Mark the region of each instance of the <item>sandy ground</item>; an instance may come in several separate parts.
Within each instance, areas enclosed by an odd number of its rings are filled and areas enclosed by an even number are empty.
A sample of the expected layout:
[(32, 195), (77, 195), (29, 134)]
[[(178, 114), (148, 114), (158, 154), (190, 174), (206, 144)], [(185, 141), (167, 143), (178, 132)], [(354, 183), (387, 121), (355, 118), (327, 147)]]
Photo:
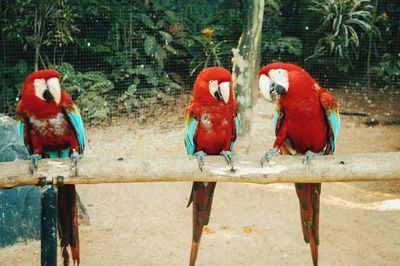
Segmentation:
[[(192, 209), (186, 207), (192, 183), (132, 183), (134, 184), (79, 185), (78, 190), (89, 212), (91, 224), (80, 226), (81, 252), (81, 265), (188, 265), (192, 225), (191, 219)], [(262, 185), (219, 183), (216, 189), (210, 223), (203, 237), (196, 265), (312, 265), (309, 246), (303, 242), (300, 224), (298, 201), (292, 184)], [(345, 183), (323, 184), (321, 200), (320, 245), (320, 265), (400, 265), (400, 182), (359, 183)], [(183, 117), (179, 114), (145, 127), (122, 122), (117, 125), (105, 128), (92, 128), (88, 130), (89, 147), (85, 156), (139, 156), (143, 154), (184, 154), (183, 137)], [(342, 125), (336, 150), (337, 154), (390, 151), (400, 151), (400, 126), (385, 126), (367, 127), (354, 117), (342, 116)], [(249, 137), (238, 139), (235, 154), (260, 154), (270, 148), (274, 139), (272, 127), (272, 105), (259, 101), (254, 111), (253, 127)], [(31, 241), (0, 249), (0, 265), (40, 265), (40, 242)]]

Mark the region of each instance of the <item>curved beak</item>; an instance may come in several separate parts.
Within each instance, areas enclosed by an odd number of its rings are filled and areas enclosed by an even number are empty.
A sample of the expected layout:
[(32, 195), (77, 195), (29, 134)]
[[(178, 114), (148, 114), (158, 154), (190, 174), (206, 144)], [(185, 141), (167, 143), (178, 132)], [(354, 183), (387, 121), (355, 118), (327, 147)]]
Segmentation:
[(210, 80), (209, 83), (209, 90), (211, 95), (215, 98), (219, 100), (223, 100), (226, 103), (228, 103), (230, 96), (230, 82), (221, 82), (218, 86), (218, 81), (216, 80)]
[(228, 82), (222, 82), (219, 86), (219, 90), (222, 96), (224, 102), (227, 103), (228, 103), (230, 96), (230, 83)]
[(61, 91), (60, 82), (58, 78), (51, 78), (47, 80), (48, 90), (51, 94), (53, 96), (54, 100), (57, 105), (60, 103), (61, 99)]
[(262, 94), (267, 100), (271, 102), (273, 101), (271, 95), (271, 94), (274, 90), (274, 89), (272, 85), (273, 82), (272, 81), (267, 75), (263, 74), (261, 74), (259, 78), (259, 88)]

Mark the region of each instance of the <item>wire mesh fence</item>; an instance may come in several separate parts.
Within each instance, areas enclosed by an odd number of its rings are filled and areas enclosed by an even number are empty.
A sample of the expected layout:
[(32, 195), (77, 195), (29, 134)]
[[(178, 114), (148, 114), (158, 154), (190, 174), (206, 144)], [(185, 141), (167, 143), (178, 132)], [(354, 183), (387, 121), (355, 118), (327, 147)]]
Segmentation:
[[(62, 74), (62, 85), (72, 96), (81, 109), (85, 122), (92, 124), (104, 123), (119, 117), (144, 118), (157, 116), (164, 111), (173, 111), (188, 100), (195, 76), (206, 66), (220, 65), (232, 70), (232, 48), (236, 48), (243, 29), (244, 11), (248, 7), (246, 1), (222, 0), (215, 1), (201, 0), (118, 1), (68, 0), (46, 1), (39, 0), (23, 1), (2, 0), (0, 4), (1, 10), (0, 112), (13, 116), (19, 99), (22, 82), (33, 69), (54, 68)], [(261, 54), (262, 65), (274, 61), (287, 61), (301, 65), (326, 87), (333, 89), (346, 112), (379, 113), (390, 123), (400, 121), (399, 109), (400, 51), (400, 5), (395, 1), (383, 1), (339, 0), (334, 1), (294, 0), (289, 1), (265, 0), (264, 11)]]
[[(14, 117), (24, 79), (35, 69), (54, 68), (61, 72), (63, 86), (71, 95), (80, 108), (86, 125), (107, 125), (119, 119), (130, 119), (142, 122), (148, 122), (166, 113), (183, 114), (183, 107), (191, 96), (192, 85), (197, 74), (206, 66), (220, 65), (232, 70), (232, 49), (237, 47), (244, 25), (244, 13), (249, 1), (239, 0), (100, 0), (57, 0), (53, 1), (35, 0), (20, 1), (0, 0), (0, 112)], [(291, 62), (302, 66), (320, 82), (322, 86), (332, 89), (339, 102), (342, 113), (364, 117), (368, 124), (400, 124), (400, 5), (398, 1), (382, 0), (287, 0), (265, 0), (262, 24), (261, 65), (276, 61)], [(26, 227), (24, 223), (20, 229), (12, 225), (13, 235), (9, 236), (16, 239), (21, 234), (29, 238), (39, 236), (39, 230), (17, 234), (17, 229), (21, 231)], [(24, 202), (26, 214), (36, 210)], [(21, 192), (14, 195), (16, 199), (23, 198), (30, 199)]]

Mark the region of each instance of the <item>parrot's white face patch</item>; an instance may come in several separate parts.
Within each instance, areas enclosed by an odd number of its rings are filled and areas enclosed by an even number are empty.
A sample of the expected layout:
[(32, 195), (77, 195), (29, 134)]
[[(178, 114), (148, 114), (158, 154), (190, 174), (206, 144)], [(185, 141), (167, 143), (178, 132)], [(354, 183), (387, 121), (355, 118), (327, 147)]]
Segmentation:
[(271, 80), (275, 83), (285, 88), (286, 92), (288, 91), (289, 87), (288, 74), (287, 70), (283, 69), (271, 69), (268, 74)]
[(267, 75), (263, 74), (261, 74), (259, 78), (259, 88), (263, 96), (267, 99), (272, 102), (272, 99), (270, 93), (271, 80)]
[(274, 92), (280, 95), (286, 94), (288, 91), (289, 87), (288, 74), (287, 70), (283, 69), (271, 69), (268, 73), (268, 75), (264, 74), (261, 74), (259, 78), (259, 88), (263, 96), (267, 99), (272, 102), (273, 101), (271, 95)]
[(43, 100), (46, 100), (43, 98), (43, 94), (44, 92), (47, 88), (46, 80), (44, 79), (35, 79), (34, 81), (34, 85), (35, 95), (39, 98)]
[(215, 98), (215, 94), (218, 90), (218, 81), (216, 80), (210, 80), (209, 83), (209, 90), (211, 95)]

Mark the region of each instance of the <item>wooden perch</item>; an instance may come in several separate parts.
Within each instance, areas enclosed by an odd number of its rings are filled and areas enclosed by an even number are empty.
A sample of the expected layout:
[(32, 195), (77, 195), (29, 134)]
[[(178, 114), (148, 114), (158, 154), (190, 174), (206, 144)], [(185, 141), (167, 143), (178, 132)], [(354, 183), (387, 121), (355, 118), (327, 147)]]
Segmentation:
[(9, 188), (27, 185), (38, 185), (40, 177), (47, 177), (43, 180), (47, 184), (56, 184), (60, 182), (67, 184), (89, 184), (112, 183), (143, 182), (211, 181), (224, 182), (235, 182), (265, 184), (274, 183), (337, 182), (367, 181), (400, 180), (400, 152), (389, 152), (385, 153), (371, 153), (314, 157), (310, 167), (307, 171), (301, 156), (278, 156), (273, 158), (271, 162), (266, 164), (261, 169), (258, 156), (244, 156), (236, 157), (234, 172), (231, 172), (224, 159), (220, 156), (206, 156), (203, 172), (199, 170), (196, 158), (189, 156), (137, 157), (121, 158), (88, 157), (81, 160), (79, 164), (79, 172), (77, 177), (70, 169), (70, 159), (46, 159), (40, 160), (38, 170), (32, 175), (28, 169), (28, 161), (20, 161), (0, 163), (0, 188)]

